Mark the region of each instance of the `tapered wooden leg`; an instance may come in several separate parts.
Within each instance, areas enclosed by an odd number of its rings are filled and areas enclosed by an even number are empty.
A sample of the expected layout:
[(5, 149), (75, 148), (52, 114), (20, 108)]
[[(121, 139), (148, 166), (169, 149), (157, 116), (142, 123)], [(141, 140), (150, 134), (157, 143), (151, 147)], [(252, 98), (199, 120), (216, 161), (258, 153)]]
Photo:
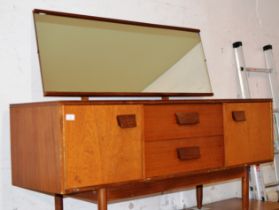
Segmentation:
[(100, 188), (98, 191), (98, 210), (107, 210), (107, 192), (106, 188)]
[(55, 210), (63, 210), (63, 196), (58, 194), (55, 194)]
[(242, 210), (249, 210), (249, 168), (247, 167), (244, 168), (244, 173), (242, 179)]
[(196, 196), (197, 204), (197, 208), (200, 209), (202, 208), (203, 192), (203, 185), (199, 185), (197, 186), (196, 187)]

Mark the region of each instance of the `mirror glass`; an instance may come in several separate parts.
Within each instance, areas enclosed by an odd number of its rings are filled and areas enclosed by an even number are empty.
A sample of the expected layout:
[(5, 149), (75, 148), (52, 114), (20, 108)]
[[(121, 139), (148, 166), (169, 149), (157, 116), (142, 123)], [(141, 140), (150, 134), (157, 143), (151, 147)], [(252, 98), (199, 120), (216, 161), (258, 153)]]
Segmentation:
[(43, 87), (45, 95), (98, 95), (99, 93), (107, 95), (120, 94), (128, 94), (158, 95), (162, 93), (172, 95), (194, 94), (203, 95), (210, 95), (212, 91), (206, 65), (205, 58), (198, 29), (189, 30), (182, 28), (168, 27), (146, 24), (99, 18), (84, 18), (80, 16), (52, 14), (41, 12), (34, 12), (34, 17), (38, 48), (42, 75)]

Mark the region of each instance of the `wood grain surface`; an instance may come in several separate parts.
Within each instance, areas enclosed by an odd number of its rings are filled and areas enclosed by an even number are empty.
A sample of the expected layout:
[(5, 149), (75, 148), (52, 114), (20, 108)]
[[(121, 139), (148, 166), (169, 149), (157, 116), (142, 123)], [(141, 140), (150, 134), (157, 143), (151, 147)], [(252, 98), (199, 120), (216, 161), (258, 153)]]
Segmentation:
[[(230, 166), (250, 163), (260, 161), (268, 161), (273, 159), (273, 146), (272, 107), (271, 103), (224, 103), (224, 128), (225, 150), (225, 162), (226, 166)], [(245, 112), (246, 121), (234, 121), (232, 114), (234, 111), (238, 111)]]
[[(65, 163), (65, 188), (78, 188), (88, 186), (135, 180), (143, 179), (143, 153), (142, 149), (143, 139), (143, 124), (142, 107), (135, 105), (98, 105), (94, 106), (83, 106), (82, 109), (78, 106), (64, 106), (64, 141)], [(118, 115), (135, 115), (136, 121), (136, 127), (128, 128), (122, 128), (118, 125), (117, 118)], [(75, 120), (67, 120), (67, 115), (74, 116)]]
[[(184, 172), (189, 172), (208, 169), (212, 169), (219, 168), (224, 166), (224, 157), (223, 136), (218, 136), (214, 137), (206, 137), (183, 139), (175, 140), (157, 141), (145, 142), (145, 156), (146, 176), (148, 177), (159, 176)], [(183, 147), (198, 147), (200, 151), (200, 158), (196, 159), (188, 160), (180, 160), (177, 156), (177, 149)]]
[(61, 158), (62, 150), (62, 134), (61, 113), (61, 107), (54, 105), (40, 105), (38, 106), (26, 106), (19, 109), (15, 108), (11, 108), (10, 122), (11, 124), (11, 145), (12, 167), (12, 181), (13, 185), (27, 188), (49, 193), (60, 193), (63, 189), (63, 170), (61, 170), (63, 166), (63, 162)]
[[(196, 137), (205, 136), (222, 135), (223, 133), (222, 104), (190, 104), (188, 105), (148, 105), (144, 106), (145, 124), (145, 137), (147, 141), (174, 139), (184, 138), (191, 137), (191, 138)], [(199, 117), (199, 123), (191, 125), (179, 125), (176, 120), (176, 113), (198, 113)]]

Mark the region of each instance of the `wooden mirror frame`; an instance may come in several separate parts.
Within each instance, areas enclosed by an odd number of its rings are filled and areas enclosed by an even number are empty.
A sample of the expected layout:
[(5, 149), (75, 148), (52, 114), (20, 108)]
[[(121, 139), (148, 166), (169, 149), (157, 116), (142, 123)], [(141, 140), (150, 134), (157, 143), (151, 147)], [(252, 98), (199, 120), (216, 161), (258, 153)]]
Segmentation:
[[(44, 96), (64, 96), (73, 97), (77, 96), (79, 97), (102, 96), (106, 96), (108, 97), (113, 96), (117, 97), (121, 96), (140, 97), (167, 97), (174, 96), (180, 97), (185, 96), (183, 97), (204, 96), (213, 96), (213, 92), (184, 92), (186, 93), (176, 92), (69, 92), (51, 91), (47, 91), (43, 88), (44, 92)], [(200, 33), (199, 29), (188, 28), (172, 26), (155, 24), (146, 23), (131, 21), (117, 19), (113, 19), (93, 16), (84, 15), (68, 13), (47, 10), (37, 9), (33, 9), (33, 15), (42, 13), (45, 14), (63, 17), (77, 18), (82, 19), (90, 20), (94, 20), (113, 23), (117, 23), (130, 25), (141, 26), (156, 28), (169, 29), (183, 31), (191, 32)], [(36, 28), (35, 26), (37, 49), (39, 57), (39, 61), (41, 73), (41, 78), (43, 74), (42, 70), (42, 66), (40, 57), (39, 52), (39, 46)], [(43, 78), (42, 79), (43, 84)], [(35, 20), (35, 16), (34, 19)]]

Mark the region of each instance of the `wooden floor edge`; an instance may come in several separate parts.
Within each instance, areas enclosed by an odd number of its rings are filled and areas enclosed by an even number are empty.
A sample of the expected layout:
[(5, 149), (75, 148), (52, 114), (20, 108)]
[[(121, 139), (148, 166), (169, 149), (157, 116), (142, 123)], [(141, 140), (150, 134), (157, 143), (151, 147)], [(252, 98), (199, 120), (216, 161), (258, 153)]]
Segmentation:
[[(230, 198), (232, 199), (228, 199), (211, 203), (207, 204), (205, 204), (203, 209), (212, 210), (241, 210), (241, 198)], [(250, 206), (249, 210), (279, 210), (279, 203), (277, 202), (268, 202), (270, 201), (265, 202), (254, 200), (249, 200)], [(192, 208), (182, 209), (180, 210), (193, 210), (198, 208), (193, 207)]]

